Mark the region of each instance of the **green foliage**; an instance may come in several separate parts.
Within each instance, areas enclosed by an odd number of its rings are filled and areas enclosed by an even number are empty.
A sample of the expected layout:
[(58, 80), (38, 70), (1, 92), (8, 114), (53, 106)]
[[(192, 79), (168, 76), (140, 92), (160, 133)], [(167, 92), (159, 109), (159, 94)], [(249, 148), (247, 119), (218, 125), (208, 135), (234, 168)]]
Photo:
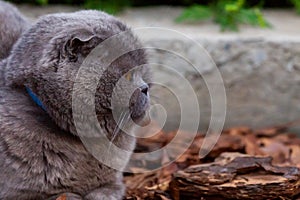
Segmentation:
[(300, 14), (300, 0), (291, 0), (291, 2), (294, 6), (298, 14)]
[(111, 14), (114, 14), (121, 11), (124, 7), (126, 7), (130, 5), (130, 0), (86, 0), (84, 4), (85, 7), (89, 9), (96, 9), (105, 11)]
[(185, 9), (182, 13), (176, 20), (177, 22), (190, 21), (197, 21), (210, 19), (212, 18), (216, 23), (220, 25), (222, 31), (229, 30), (234, 31), (238, 31), (239, 24), (248, 24), (254, 26), (258, 26), (263, 28), (270, 27), (270, 24), (266, 21), (261, 12), (259, 8), (246, 8), (244, 0), (217, 0), (207, 6), (198, 5), (194, 5)]
[(182, 14), (177, 18), (176, 19), (177, 22), (190, 21), (190, 22), (209, 19), (213, 16), (213, 14), (210, 8), (206, 6), (196, 5), (194, 5), (184, 10)]
[(4, 1), (9, 1), (13, 3), (27, 3), (41, 5), (43, 6), (48, 4), (49, 3), (48, 0), (24, 0), (20, 2), (19, 0), (6, 0)]
[(42, 5), (47, 5), (48, 4), (48, 0), (35, 0), (37, 4)]

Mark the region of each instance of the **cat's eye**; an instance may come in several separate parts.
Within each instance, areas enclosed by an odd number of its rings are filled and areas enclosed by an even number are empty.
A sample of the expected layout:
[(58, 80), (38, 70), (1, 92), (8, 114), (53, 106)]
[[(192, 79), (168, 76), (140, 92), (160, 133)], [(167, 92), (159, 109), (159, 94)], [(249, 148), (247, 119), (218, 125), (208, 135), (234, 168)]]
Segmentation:
[(126, 80), (131, 81), (132, 79), (132, 73), (130, 72), (126, 74), (124, 75), (126, 76), (124, 76)]

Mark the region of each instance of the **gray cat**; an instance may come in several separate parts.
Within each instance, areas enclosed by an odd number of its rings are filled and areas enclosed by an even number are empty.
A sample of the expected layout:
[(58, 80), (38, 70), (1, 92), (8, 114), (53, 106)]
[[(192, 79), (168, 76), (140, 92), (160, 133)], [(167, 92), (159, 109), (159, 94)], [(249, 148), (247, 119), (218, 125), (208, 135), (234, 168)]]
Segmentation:
[[(93, 157), (83, 144), (74, 125), (72, 113), (72, 93), (76, 75), (80, 66), (91, 51), (99, 44), (106, 39), (123, 31), (128, 31), (126, 38), (120, 42), (122, 47), (141, 48), (140, 44), (129, 28), (115, 18), (102, 12), (94, 11), (81, 11), (67, 14), (62, 13), (43, 16), (24, 33), (14, 46), (9, 57), (1, 63), (0, 80), (4, 81), (0, 89), (0, 199), (20, 199), (24, 200), (35, 199), (55, 199), (60, 195), (65, 193), (69, 199), (84, 199), (88, 200), (109, 199), (122, 199), (125, 190), (122, 180), (122, 172), (105, 165)], [(147, 63), (144, 51), (140, 49), (128, 53), (118, 58), (104, 71), (96, 89), (95, 100), (96, 113), (102, 134), (113, 140), (115, 145), (128, 151), (133, 151), (135, 144), (135, 138), (116, 128), (116, 123), (113, 118), (111, 101), (114, 86), (121, 77), (134, 67)], [(128, 106), (132, 119), (137, 121), (143, 117), (149, 105), (148, 83), (150, 82), (149, 68), (145, 65), (131, 71), (129, 81), (117, 95), (119, 100), (123, 98), (127, 88), (137, 87)], [(104, 64), (100, 57), (92, 61), (101, 69)], [(84, 99), (82, 104), (83, 108), (88, 101)], [(127, 163), (130, 155), (123, 158)], [(84, 85), (89, 90), (89, 85)], [(43, 104), (38, 106), (37, 102)], [(117, 134), (113, 135), (117, 130)]]
[(24, 31), (28, 28), (29, 28), (30, 24), (28, 20), (12, 5), (6, 2), (0, 1), (0, 60), (6, 58), (9, 54), (13, 45)]

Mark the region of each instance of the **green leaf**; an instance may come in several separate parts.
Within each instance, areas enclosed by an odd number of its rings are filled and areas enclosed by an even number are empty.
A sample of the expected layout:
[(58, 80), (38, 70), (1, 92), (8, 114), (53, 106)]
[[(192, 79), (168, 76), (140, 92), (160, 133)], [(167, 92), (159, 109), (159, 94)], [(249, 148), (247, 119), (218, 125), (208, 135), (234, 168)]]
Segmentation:
[(176, 22), (190, 21), (191, 22), (195, 21), (206, 20), (212, 17), (213, 15), (213, 13), (210, 7), (198, 5), (193, 5), (193, 6), (186, 8), (179, 17), (176, 18)]
[(235, 15), (231, 13), (225, 13), (222, 15), (216, 15), (215, 18), (215, 22), (220, 25), (221, 31), (227, 31), (225, 30), (234, 31), (238, 31), (238, 22)]
[(255, 8), (253, 9), (243, 9), (240, 11), (238, 19), (239, 19), (240, 23), (244, 24), (248, 24), (254, 26), (258, 26), (264, 28), (271, 27), (270, 23), (268, 23), (259, 9)]
[(233, 4), (229, 4), (225, 6), (225, 11), (228, 12), (236, 12), (240, 9), (239, 8), (237, 5)]
[(294, 6), (298, 14), (300, 14), (300, 0), (291, 0), (291, 2)]
[[(220, 25), (222, 32), (227, 30), (232, 31), (238, 31), (239, 25), (242, 24), (248, 24), (253, 26), (257, 26), (265, 28), (271, 26), (264, 17), (259, 8), (247, 8), (245, 4), (247, 2), (244, 0), (216, 0), (208, 6), (195, 5), (184, 10), (182, 14), (176, 19), (177, 22), (188, 21), (197, 21), (206, 19), (213, 18), (214, 22)], [(295, 1), (300, 1), (300, 0), (292, 0)]]
[(40, 5), (47, 5), (48, 4), (48, 0), (36, 0), (36, 4), (37, 3)]

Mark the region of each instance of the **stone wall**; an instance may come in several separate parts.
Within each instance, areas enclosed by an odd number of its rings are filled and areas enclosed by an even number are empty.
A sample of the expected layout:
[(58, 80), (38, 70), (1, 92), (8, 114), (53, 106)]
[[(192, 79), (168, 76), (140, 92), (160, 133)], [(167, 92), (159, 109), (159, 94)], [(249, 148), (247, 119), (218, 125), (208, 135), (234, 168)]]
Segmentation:
[[(300, 42), (296, 41), (271, 41), (263, 39), (255, 39), (222, 39), (198, 40), (208, 52), (217, 66), (223, 78), (226, 91), (227, 101), (227, 113), (225, 127), (247, 125), (256, 128), (282, 124), (295, 120), (300, 119)], [(202, 76), (196, 71), (191, 70), (190, 64), (184, 62), (177, 58), (168, 55), (169, 53), (158, 51), (151, 56), (151, 62), (158, 63), (172, 67), (190, 81), (198, 97), (201, 114), (200, 124), (202, 129), (207, 128), (211, 115), (210, 96)], [(203, 60), (208, 60), (207, 56), (203, 53), (192, 50), (192, 44), (171, 39), (158, 41), (160, 38), (154, 38), (146, 42), (146, 46), (159, 43), (161, 48), (166, 49), (172, 49), (176, 52), (199, 66), (203, 74), (209, 74), (212, 69), (212, 64)], [(180, 118), (180, 113), (178, 102), (169, 98), (172, 96), (168, 92), (158, 91), (163, 89), (155, 89), (156, 96), (159, 96), (170, 116), (171, 116), (168, 127), (173, 128), (177, 126)], [(174, 76), (162, 68), (155, 68), (155, 79), (158, 79), (171, 87), (178, 87), (178, 81), (170, 79)], [(189, 94), (186, 94), (186, 101), (189, 101)], [(180, 91), (184, 93), (184, 87)]]

